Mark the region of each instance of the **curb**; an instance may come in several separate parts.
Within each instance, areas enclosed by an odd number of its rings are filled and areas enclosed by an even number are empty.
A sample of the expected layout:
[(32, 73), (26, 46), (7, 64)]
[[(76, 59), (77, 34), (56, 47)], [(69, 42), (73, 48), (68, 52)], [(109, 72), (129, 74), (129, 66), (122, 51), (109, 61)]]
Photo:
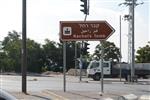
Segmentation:
[(150, 95), (141, 95), (139, 98), (139, 100), (150, 100)]
[(124, 95), (119, 97), (118, 100), (138, 100), (138, 97), (136, 95), (132, 94), (127, 94), (129, 95)]
[(50, 95), (54, 97), (55, 99), (56, 100), (70, 100), (62, 96), (58, 95), (55, 93), (48, 90), (45, 90), (42, 92)]

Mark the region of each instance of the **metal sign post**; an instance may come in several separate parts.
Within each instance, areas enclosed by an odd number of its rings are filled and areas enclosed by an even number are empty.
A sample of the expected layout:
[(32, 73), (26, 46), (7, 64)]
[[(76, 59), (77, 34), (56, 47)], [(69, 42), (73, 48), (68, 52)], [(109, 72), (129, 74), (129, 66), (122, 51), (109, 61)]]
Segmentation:
[(80, 69), (80, 75), (79, 80), (81, 83), (82, 79), (82, 68), (83, 66), (82, 57), (80, 57), (79, 65)]
[(104, 52), (103, 41), (100, 41), (101, 45), (101, 55), (100, 59), (101, 57), (100, 61), (101, 71), (101, 89), (100, 96), (101, 94), (101, 97), (104, 92), (103, 77), (104, 77), (103, 68), (103, 58)]
[(64, 76), (63, 84), (64, 88), (63, 89), (65, 93), (66, 91), (66, 42), (63, 42), (63, 76), (64, 74), (63, 78)]
[(81, 82), (82, 80), (82, 73), (83, 63), (83, 59), (82, 50), (81, 49), (83, 49), (83, 40), (80, 45), (80, 49), (81, 48), (80, 51), (80, 60), (79, 61), (80, 73), (79, 81)]
[(77, 42), (75, 40), (75, 76), (77, 76)]

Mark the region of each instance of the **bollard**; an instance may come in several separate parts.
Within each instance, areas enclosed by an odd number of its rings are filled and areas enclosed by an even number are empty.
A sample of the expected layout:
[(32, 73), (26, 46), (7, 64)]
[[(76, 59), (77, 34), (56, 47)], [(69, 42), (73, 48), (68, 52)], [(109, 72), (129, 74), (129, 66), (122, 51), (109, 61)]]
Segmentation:
[(136, 82), (137, 84), (138, 80), (138, 76), (136, 75), (134, 76), (133, 77), (133, 82)]
[(127, 77), (127, 81), (130, 82), (131, 82), (131, 76), (129, 74)]

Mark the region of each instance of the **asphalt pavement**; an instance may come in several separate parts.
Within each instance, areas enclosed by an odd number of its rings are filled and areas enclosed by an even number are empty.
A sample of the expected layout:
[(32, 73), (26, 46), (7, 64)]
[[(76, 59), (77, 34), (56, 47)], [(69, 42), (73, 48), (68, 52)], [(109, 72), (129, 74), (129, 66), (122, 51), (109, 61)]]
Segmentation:
[(148, 79), (140, 79), (139, 78), (138, 83), (126, 83), (123, 78), (121, 82), (120, 83), (120, 79), (116, 78), (115, 79), (109, 78), (104, 78), (104, 94), (103, 92), (101, 96), (101, 86), (100, 81), (94, 81), (91, 79), (84, 77), (80, 83), (79, 78), (80, 77), (70, 76), (67, 75), (66, 80), (66, 92), (63, 91), (63, 75), (58, 75), (38, 76), (27, 76), (27, 95), (21, 92), (21, 76), (19, 75), (1, 75), (1, 78), (0, 83), (1, 83), (0, 87), (16, 97), (19, 100), (112, 100), (118, 100), (119, 97), (121, 97), (129, 95), (128, 97), (135, 97), (139, 98), (144, 95), (148, 96), (149, 94), (150, 96), (150, 80)]

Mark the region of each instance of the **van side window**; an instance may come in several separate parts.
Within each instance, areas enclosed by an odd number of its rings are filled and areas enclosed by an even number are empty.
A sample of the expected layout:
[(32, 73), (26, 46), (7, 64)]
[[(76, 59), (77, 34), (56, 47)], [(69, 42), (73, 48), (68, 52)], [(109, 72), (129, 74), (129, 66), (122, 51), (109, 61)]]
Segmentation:
[(109, 67), (109, 64), (107, 63), (103, 63), (103, 67)]
[(96, 68), (99, 67), (99, 63), (97, 62), (93, 62), (91, 66), (91, 70), (92, 68)]

